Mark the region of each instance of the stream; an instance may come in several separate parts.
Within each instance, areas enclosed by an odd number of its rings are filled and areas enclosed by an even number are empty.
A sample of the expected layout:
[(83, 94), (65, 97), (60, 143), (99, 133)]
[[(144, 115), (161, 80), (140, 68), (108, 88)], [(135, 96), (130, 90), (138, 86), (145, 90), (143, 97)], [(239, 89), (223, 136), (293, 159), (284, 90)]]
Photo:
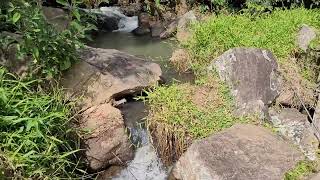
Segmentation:
[[(135, 36), (130, 32), (138, 26), (138, 17), (127, 17), (120, 12), (118, 8), (112, 7), (105, 7), (99, 12), (110, 15), (120, 17), (119, 29), (112, 32), (100, 32), (93, 37), (93, 41), (88, 43), (88, 45), (98, 48), (115, 49), (134, 55), (159, 64), (162, 67), (164, 83), (169, 84), (176, 82), (193, 82), (194, 78), (193, 74), (186, 73), (182, 74), (177, 73), (170, 64), (169, 61), (175, 46), (175, 41), (169, 40), (162, 40), (153, 38), (149, 36)], [(156, 151), (150, 141), (149, 135), (147, 130), (144, 126), (144, 121), (148, 113), (148, 107), (142, 101), (136, 101), (130, 96), (126, 103), (118, 107), (121, 111), (125, 120), (125, 124), (129, 131), (131, 141), (136, 148), (134, 159), (128, 163), (126, 168), (119, 170), (111, 177), (104, 177), (99, 179), (128, 180), (163, 180), (167, 179), (168, 173), (168, 169), (164, 167), (157, 155)]]

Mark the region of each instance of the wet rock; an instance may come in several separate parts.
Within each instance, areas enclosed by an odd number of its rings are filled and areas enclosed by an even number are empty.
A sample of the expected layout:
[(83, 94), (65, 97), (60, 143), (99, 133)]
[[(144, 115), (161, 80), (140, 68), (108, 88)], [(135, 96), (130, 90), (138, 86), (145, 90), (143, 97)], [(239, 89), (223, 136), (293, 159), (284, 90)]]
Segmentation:
[(160, 37), (160, 35), (165, 29), (164, 24), (159, 21), (156, 22), (151, 25), (151, 36), (154, 37)]
[(135, 35), (140, 36), (141, 36), (149, 34), (151, 32), (150, 28), (147, 28), (139, 27), (135, 29), (131, 32)]
[(71, 99), (82, 97), (82, 103), (83, 107), (90, 107), (93, 105), (98, 105), (102, 103), (109, 102), (113, 99), (121, 98), (126, 95), (130, 95), (141, 92), (141, 90), (156, 84), (160, 79), (162, 73), (159, 65), (154, 63), (145, 61), (142, 59), (114, 49), (103, 49), (87, 47), (80, 52), (82, 61), (76, 64), (69, 70), (64, 75), (62, 83), (67, 92), (67, 96)]
[(279, 113), (274, 109), (269, 109), (270, 116), (270, 120), (272, 124), (284, 138), (299, 146), (301, 150), (309, 160), (316, 160), (316, 151), (319, 145), (318, 139), (314, 136), (313, 130), (310, 124), (306, 115), (302, 114), (296, 109), (290, 108), (282, 109)]
[(101, 30), (107, 31), (111, 31), (116, 30), (120, 27), (118, 25), (121, 18), (117, 16), (111, 15), (110, 16), (106, 14), (96, 14), (98, 13), (94, 14), (97, 16), (97, 28)]
[(42, 11), (46, 19), (49, 23), (54, 25), (57, 30), (62, 31), (66, 29), (67, 29), (68, 25), (70, 22), (70, 20), (68, 18), (68, 13), (64, 10), (63, 9), (50, 7), (42, 6)]
[(235, 97), (236, 107), (237, 108), (235, 113), (238, 115), (246, 115), (250, 114), (259, 115), (261, 119), (268, 115), (267, 110), (267, 106), (271, 104), (279, 94), (280, 88), (280, 78), (277, 70), (278, 66), (275, 58), (271, 52), (267, 50), (255, 48), (234, 48), (227, 51), (211, 63), (209, 70), (216, 69), (219, 74), (221, 80), (225, 81), (231, 89), (231, 94)]
[(147, 34), (151, 32), (150, 27), (151, 27), (150, 25), (150, 21), (151, 21), (150, 17), (148, 13), (140, 13), (138, 17), (138, 28), (137, 28), (132, 32), (136, 35), (143, 35)]
[(88, 109), (82, 113), (81, 117), (81, 128), (90, 132), (84, 136), (84, 143), (85, 153), (89, 166), (93, 171), (97, 171), (105, 168), (111, 165), (123, 165), (129, 160), (133, 159), (133, 150), (130, 146), (130, 142), (126, 133), (123, 119), (120, 111), (109, 104), (100, 104), (102, 105), (93, 106)]
[(221, 180), (240, 179), (252, 179), (256, 180), (275, 179), (283, 179), (285, 173), (294, 167), (298, 161), (303, 159), (303, 155), (292, 146), (288, 144), (280, 138), (273, 134), (268, 130), (264, 128), (252, 125), (237, 125), (204, 139), (196, 141), (191, 145), (183, 156), (179, 159), (174, 168), (172, 174), (175, 179), (184, 180), (191, 180), (217, 179)]
[(312, 28), (307, 25), (303, 25), (298, 33), (297, 39), (297, 43), (299, 48), (305, 51), (307, 51), (308, 48), (312, 40), (314, 40), (316, 37), (316, 31)]

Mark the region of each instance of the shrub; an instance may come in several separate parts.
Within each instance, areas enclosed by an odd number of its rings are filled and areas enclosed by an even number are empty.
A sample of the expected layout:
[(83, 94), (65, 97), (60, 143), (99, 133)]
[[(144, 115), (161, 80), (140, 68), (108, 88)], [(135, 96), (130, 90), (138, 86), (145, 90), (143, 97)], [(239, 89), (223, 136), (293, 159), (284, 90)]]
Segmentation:
[[(16, 0), (3, 5), (2, 5), (0, 17), (1, 30), (12, 31), (21, 35), (22, 37), (17, 47), (19, 58), (31, 57), (31, 62), (29, 62), (30, 68), (29, 72), (31, 76), (51, 78), (55, 77), (68, 68), (78, 59), (77, 50), (83, 46), (82, 42), (80, 40), (85, 37), (85, 32), (94, 28), (93, 26), (88, 24), (84, 25), (80, 24), (81, 17), (78, 11), (70, 9), (73, 15), (69, 17), (70, 21), (67, 29), (61, 32), (57, 31), (53, 26), (46, 21), (38, 4), (34, 1), (27, 2), (22, 0)], [(70, 18), (74, 17), (73, 20)]]

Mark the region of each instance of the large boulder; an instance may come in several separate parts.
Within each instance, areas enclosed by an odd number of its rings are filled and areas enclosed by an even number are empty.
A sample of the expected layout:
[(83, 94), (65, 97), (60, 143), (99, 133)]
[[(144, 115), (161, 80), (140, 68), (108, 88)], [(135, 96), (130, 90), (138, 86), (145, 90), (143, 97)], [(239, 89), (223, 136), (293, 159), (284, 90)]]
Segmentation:
[(303, 155), (292, 146), (288, 144), (280, 138), (275, 135), (268, 130), (264, 128), (252, 125), (235, 125), (235, 126), (204, 139), (196, 141), (192, 144), (175, 165), (172, 173), (173, 179), (186, 180), (245, 180), (250, 179), (254, 180), (277, 179), (283, 179), (286, 172), (294, 167), (298, 161), (303, 160)]
[(267, 116), (267, 105), (271, 104), (279, 94), (281, 81), (277, 70), (278, 66), (275, 58), (271, 52), (265, 49), (251, 48), (234, 48), (227, 51), (220, 56), (209, 65), (209, 70), (216, 69), (219, 75), (221, 80), (225, 81), (231, 89), (231, 94), (235, 97), (236, 107), (237, 108), (235, 113), (238, 115), (243, 115), (256, 114), (263, 118)]
[(102, 170), (111, 165), (122, 165), (133, 158), (133, 150), (130, 143), (129, 139), (126, 133), (123, 119), (120, 111), (109, 104), (100, 104), (102, 105), (93, 106), (88, 109), (82, 113), (81, 123), (81, 128), (90, 132), (85, 135), (83, 145), (85, 149), (85, 153), (90, 169), (94, 171)]
[(152, 62), (145, 61), (145, 60), (114, 49), (103, 49), (87, 47), (81, 51), (81, 61), (73, 66), (70, 70), (65, 73), (62, 83), (67, 92), (67, 96), (72, 99), (75, 98), (83, 97), (83, 106), (86, 107), (103, 103), (129, 95), (139, 93), (146, 88), (156, 84), (160, 79), (162, 73), (159, 65)]
[(306, 115), (300, 113), (297, 109), (290, 108), (280, 109), (280, 113), (274, 109), (270, 109), (269, 112), (271, 118), (270, 119), (273, 127), (276, 128), (280, 135), (281, 135), (286, 139), (297, 145), (309, 160), (316, 160), (317, 156), (316, 157), (318, 146), (319, 148), (319, 143), (314, 133), (310, 123)]
[(307, 51), (312, 40), (314, 40), (316, 37), (316, 31), (312, 28), (307, 25), (303, 25), (299, 31), (298, 34), (297, 39), (297, 43), (298, 47), (304, 51)]

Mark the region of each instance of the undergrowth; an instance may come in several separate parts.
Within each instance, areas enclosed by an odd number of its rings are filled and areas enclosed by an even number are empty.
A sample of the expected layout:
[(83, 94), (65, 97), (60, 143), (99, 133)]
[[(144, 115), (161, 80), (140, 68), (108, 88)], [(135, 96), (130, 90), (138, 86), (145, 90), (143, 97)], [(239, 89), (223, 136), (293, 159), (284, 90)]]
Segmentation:
[(36, 80), (25, 82), (21, 81), (5, 71), (3, 68), (0, 68), (0, 174), (17, 179), (29, 178), (34, 179), (47, 179), (68, 178), (75, 177), (83, 172), (80, 168), (80, 161), (75, 154), (79, 151), (79, 144), (78, 139), (74, 137), (75, 131), (70, 127), (70, 123), (72, 111), (72, 105), (64, 102), (62, 94), (59, 90), (55, 90), (51, 93), (46, 93), (40, 90), (35, 90), (33, 86), (39, 82)]

